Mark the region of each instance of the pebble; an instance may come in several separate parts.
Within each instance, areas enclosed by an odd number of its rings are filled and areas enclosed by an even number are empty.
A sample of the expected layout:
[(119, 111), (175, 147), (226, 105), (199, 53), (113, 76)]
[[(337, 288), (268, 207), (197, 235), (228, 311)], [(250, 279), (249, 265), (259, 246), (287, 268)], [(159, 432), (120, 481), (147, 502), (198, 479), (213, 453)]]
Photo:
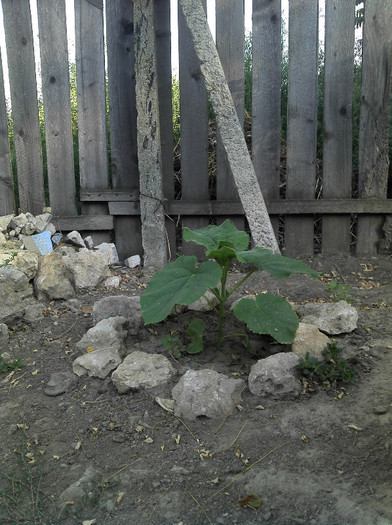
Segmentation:
[(379, 405), (379, 406), (374, 407), (374, 413), (378, 415), (381, 415), (387, 413), (388, 409), (388, 407), (383, 405)]

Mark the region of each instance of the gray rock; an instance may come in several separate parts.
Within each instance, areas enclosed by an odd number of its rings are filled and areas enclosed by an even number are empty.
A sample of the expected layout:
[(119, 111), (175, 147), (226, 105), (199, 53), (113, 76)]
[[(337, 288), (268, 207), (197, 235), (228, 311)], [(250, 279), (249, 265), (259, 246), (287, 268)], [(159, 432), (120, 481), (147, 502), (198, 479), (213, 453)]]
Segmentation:
[(26, 274), (27, 278), (30, 280), (34, 278), (37, 272), (38, 268), (38, 264), (39, 260), (38, 255), (30, 251), (24, 250), (19, 250), (14, 252), (17, 253), (16, 257), (12, 260), (11, 264)]
[(300, 357), (305, 357), (307, 352), (311, 357), (315, 357), (319, 359), (323, 359), (322, 351), (323, 352), (330, 340), (325, 334), (321, 333), (317, 327), (311, 324), (299, 323), (298, 329), (297, 329), (294, 340), (291, 346), (291, 351)]
[(301, 384), (299, 378), (299, 371), (295, 368), (299, 361), (299, 357), (295, 354), (291, 352), (289, 353), (279, 353), (260, 360), (256, 364), (252, 366), (248, 379), (248, 384), (250, 392), (254, 395), (280, 400), (285, 399), (292, 399), (298, 397), (301, 391)]
[(93, 240), (91, 236), (86, 236), (88, 237), (84, 238), (84, 242), (86, 247), (91, 250), (92, 249), (94, 248), (94, 244)]
[(46, 307), (42, 304), (36, 301), (35, 301), (30, 304), (26, 304), (24, 314), (23, 320), (27, 323), (31, 324), (35, 324), (36, 323), (44, 318), (43, 313)]
[(63, 257), (63, 262), (72, 274), (74, 283), (77, 290), (85, 288), (94, 288), (106, 278), (109, 272), (107, 260), (107, 256), (94, 251), (90, 251), (86, 249), (86, 251), (82, 251), (68, 255)]
[(123, 351), (123, 343), (127, 335), (127, 331), (123, 329), (127, 324), (127, 318), (120, 316), (116, 316), (108, 319), (104, 319), (100, 321), (84, 335), (80, 341), (76, 345), (76, 347), (80, 353), (85, 353), (88, 348), (92, 348), (96, 351), (104, 350), (119, 353)]
[(124, 260), (124, 265), (130, 268), (134, 268), (141, 265), (141, 260), (140, 255), (134, 255)]
[(168, 383), (176, 373), (169, 360), (164, 356), (160, 354), (149, 354), (144, 352), (136, 351), (126, 357), (121, 365), (113, 373), (111, 377), (119, 393), (124, 393), (133, 390), (153, 388)]
[(86, 246), (84, 241), (81, 235), (78, 231), (74, 230), (66, 235), (66, 239), (74, 245), (81, 248), (85, 248)]
[(121, 364), (122, 360), (117, 350), (107, 349), (95, 350), (80, 356), (73, 362), (73, 372), (78, 376), (87, 375), (91, 377), (97, 377), (101, 379), (104, 379)]
[(344, 301), (340, 301), (336, 303), (309, 303), (296, 308), (296, 310), (300, 317), (302, 322), (308, 324), (312, 324), (318, 327), (322, 331), (331, 335), (336, 335), (342, 333), (347, 333), (351, 332), (357, 328), (358, 314), (357, 310), (346, 302)]
[(107, 259), (107, 263), (110, 265), (119, 263), (119, 259), (116, 247), (114, 243), (102, 243), (96, 246), (95, 245), (94, 251), (101, 254), (106, 256)]
[(1, 216), (0, 219), (0, 232), (6, 232), (12, 220), (15, 216), (14, 214), (8, 214), (10, 215)]
[(175, 401), (175, 415), (189, 419), (194, 420), (199, 416), (204, 416), (214, 419), (219, 419), (225, 416), (235, 402), (239, 401), (240, 395), (244, 387), (244, 383), (241, 379), (229, 378), (210, 369), (205, 369), (198, 371), (187, 371), (181, 378), (176, 386), (172, 389), (172, 396)]
[(95, 303), (93, 309), (93, 323), (96, 324), (101, 320), (116, 316), (120, 316), (125, 317), (128, 321), (128, 332), (132, 335), (136, 335), (140, 329), (144, 324), (141, 311), (140, 300), (139, 296), (130, 297), (123, 295), (119, 295), (117, 296), (105, 297)]
[(204, 296), (199, 299), (193, 303), (187, 306), (188, 310), (199, 312), (208, 312), (212, 310), (219, 302), (215, 295), (210, 291), (208, 289)]
[(5, 248), (6, 244), (7, 246), (7, 241), (5, 236), (0, 230), (0, 248)]
[(115, 288), (119, 288), (120, 284), (120, 277), (116, 275), (108, 277), (107, 277), (102, 284), (105, 287)]
[(72, 274), (68, 268), (64, 263), (62, 258), (57, 252), (53, 252), (42, 257), (39, 262), (37, 274), (35, 278), (34, 283), (36, 294), (39, 300), (66, 299), (73, 297), (75, 293)]
[[(35, 231), (39, 233), (41, 233), (44, 231), (50, 231), (48, 228), (51, 218), (52, 220), (52, 215), (49, 213), (44, 213), (35, 216)], [(51, 224), (52, 228), (54, 228), (53, 224), (52, 226)], [(53, 233), (56, 231), (55, 229)]]
[(60, 510), (66, 510), (67, 503), (72, 500), (73, 504), (72, 507), (79, 510), (83, 506), (85, 505), (89, 493), (93, 490), (95, 485), (101, 477), (101, 473), (93, 467), (89, 466), (81, 477), (62, 492), (58, 499), (58, 505)]
[(77, 379), (74, 374), (70, 371), (61, 371), (52, 373), (45, 389), (44, 393), (49, 396), (57, 396), (68, 391), (77, 383)]
[(26, 303), (26, 299), (33, 296), (33, 288), (29, 283), (27, 276), (21, 271), (10, 265), (4, 267), (0, 267), (0, 323), (4, 323), (8, 324), (16, 320), (23, 318)]

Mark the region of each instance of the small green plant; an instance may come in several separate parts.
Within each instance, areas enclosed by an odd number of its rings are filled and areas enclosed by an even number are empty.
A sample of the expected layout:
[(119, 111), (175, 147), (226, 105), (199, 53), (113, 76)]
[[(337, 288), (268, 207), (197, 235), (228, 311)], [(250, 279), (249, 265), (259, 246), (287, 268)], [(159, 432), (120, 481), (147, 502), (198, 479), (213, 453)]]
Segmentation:
[(7, 373), (13, 370), (15, 370), (19, 369), (24, 366), (25, 366), (21, 361), (20, 359), (17, 359), (9, 361), (5, 361), (1, 355), (0, 357), (0, 373)]
[[(216, 309), (219, 318), (217, 345), (221, 346), (223, 338), (223, 321), (226, 314), (226, 303), (230, 296), (257, 270), (265, 270), (277, 278), (285, 278), (294, 273), (307, 274), (315, 277), (319, 274), (300, 261), (284, 257), (258, 246), (248, 251), (249, 237), (245, 232), (237, 230), (231, 221), (227, 220), (219, 226), (213, 225), (194, 231), (184, 227), (184, 240), (193, 242), (204, 247), (207, 261), (198, 264), (195, 256), (182, 256), (155, 273), (141, 298), (142, 315), (146, 324), (155, 324), (165, 319), (172, 311), (176, 304), (188, 305), (203, 297), (208, 288), (217, 299), (218, 303)], [(291, 343), (298, 327), (297, 316), (286, 299), (272, 294), (261, 294), (253, 298), (244, 298), (237, 303), (234, 309), (235, 316), (246, 324), (251, 331), (260, 334), (268, 334), (281, 343)], [(230, 265), (233, 260), (252, 266), (241, 280), (229, 290), (227, 287), (227, 278)]]
[(324, 358), (321, 362), (318, 358), (309, 356), (309, 352), (307, 352), (305, 358), (301, 358), (299, 363), (297, 366), (303, 376), (317, 382), (330, 381), (340, 381), (346, 384), (356, 381), (356, 375), (354, 369), (347, 361), (347, 360), (341, 357), (342, 349), (338, 347), (336, 342), (328, 344), (326, 348), (322, 353)]
[(190, 354), (200, 353), (203, 349), (203, 337), (206, 326), (206, 323), (199, 319), (195, 319), (190, 322), (187, 328), (187, 334), (191, 341), (189, 345), (185, 345), (179, 336), (169, 334), (160, 340), (165, 347), (174, 358), (180, 358), (183, 351), (185, 351)]
[(339, 283), (335, 280), (332, 280), (326, 289), (326, 291), (332, 295), (334, 302), (337, 302), (343, 300), (350, 304), (352, 303), (352, 298), (350, 297), (351, 287), (345, 284)]
[(15, 258), (17, 257), (18, 253), (19, 252), (13, 251), (10, 253), (6, 255), (9, 255), (9, 258), (6, 258), (1, 264), (0, 262), (0, 267), (2, 267), (10, 265)]

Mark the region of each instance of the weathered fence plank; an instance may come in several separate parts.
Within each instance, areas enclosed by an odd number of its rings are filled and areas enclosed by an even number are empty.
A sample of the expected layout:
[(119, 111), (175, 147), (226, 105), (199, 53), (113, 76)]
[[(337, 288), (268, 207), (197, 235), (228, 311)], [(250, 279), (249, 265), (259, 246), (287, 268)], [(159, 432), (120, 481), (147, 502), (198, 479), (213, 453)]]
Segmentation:
[[(279, 199), (280, 166), (281, 90), (281, 0), (273, 0), (269, 2), (262, 0), (253, 0), (252, 33), (252, 156), (254, 168), (265, 200)], [(274, 217), (271, 221), (276, 235), (278, 234), (278, 218)]]
[(165, 229), (165, 221), (163, 203), (163, 193), (159, 110), (157, 70), (155, 47), (154, 6), (150, 0), (134, 0), (135, 42), (135, 62), (136, 86), (138, 157), (140, 177), (140, 200), (144, 265), (148, 268), (160, 268), (167, 262), (167, 256)]
[(32, 27), (29, 0), (24, 0), (2, 0), (6, 42), (11, 96), (13, 125), (14, 131), (20, 207), (24, 212), (28, 211), (34, 214), (42, 213), (44, 205), (44, 189), (41, 140), (38, 113), (37, 90)]
[[(244, 0), (216, 0), (216, 46), (237, 113), (240, 124), (244, 125), (244, 101), (245, 93), (244, 70)], [(230, 200), (238, 198), (238, 193), (222, 142), (218, 132), (216, 151), (216, 163), (217, 167), (216, 178), (216, 200)], [(244, 220), (236, 217), (233, 221), (237, 228), (244, 229)]]
[[(324, 100), (323, 183), (323, 198), (350, 198), (352, 190), (352, 115), (353, 93), (353, 79), (355, 24), (355, 0), (347, 0), (343, 2), (336, 0), (326, 0), (325, 30), (325, 77)], [(326, 254), (345, 254), (350, 253), (350, 217), (332, 216), (322, 218), (322, 251)]]
[[(154, 0), (155, 31), (159, 101), (161, 152), (162, 164), (163, 192), (166, 199), (174, 199), (173, 154), (173, 121), (172, 96), (171, 42), (170, 19), (170, 2), (163, 2), (160, 0)], [(165, 224), (168, 247), (168, 255), (169, 259), (174, 259), (176, 255), (176, 226), (174, 221), (166, 217)]]
[[(185, 199), (204, 200), (209, 198), (208, 147), (208, 108), (207, 93), (204, 79), (201, 73), (199, 60), (195, 52), (190, 32), (181, 9), (178, 9), (179, 40), (179, 65), (180, 99), (181, 145), (181, 197)], [(184, 216), (182, 220), (182, 226), (192, 229), (202, 228), (208, 225), (208, 219), (201, 217), (192, 218)], [(183, 244), (183, 254), (194, 254), (201, 259), (204, 254), (204, 248), (188, 243)], [(203, 6), (206, 11), (206, 1), (203, 0)]]
[[(78, 101), (79, 155), (80, 179), (80, 185), (82, 189), (93, 188), (107, 188), (108, 182), (106, 115), (105, 80), (103, 26), (103, 0), (95, 0), (91, 2), (87, 0), (75, 0), (75, 24), (76, 62)], [(89, 215), (101, 215), (107, 213), (107, 204), (82, 204), (82, 213)], [(108, 239), (105, 235), (100, 236), (95, 233), (93, 237), (96, 243)]]
[[(318, 0), (291, 0), (289, 4), (289, 60), (288, 83), (288, 109), (286, 191), (286, 198), (293, 199), (313, 199), (315, 191), (316, 168), (317, 128), (317, 67), (318, 45)], [(285, 235), (286, 254), (292, 256), (313, 253), (314, 224), (312, 218), (286, 218)]]
[(74, 170), (73, 144), (71, 118), (69, 68), (67, 46), (67, 33), (64, 0), (59, 0), (55, 3), (51, 0), (38, 0), (38, 16), (40, 40), (42, 91), (45, 120), (46, 148), (50, 205), (52, 210), (52, 214), (56, 216), (77, 214), (76, 203), (76, 191)]
[[(365, 5), (365, 15), (363, 41), (363, 52), (361, 98), (360, 134), (359, 143), (359, 196), (363, 198), (386, 198), (389, 166), (389, 114), (391, 90), (392, 50), (392, 35), (391, 31), (392, 9), (392, 3), (381, 0), (366, 0)], [(383, 217), (361, 217), (358, 221), (356, 253), (361, 254), (377, 254), (383, 221)]]
[[(111, 164), (112, 185), (114, 189), (139, 189), (139, 175), (137, 159), (136, 102), (134, 68), (134, 39), (133, 8), (132, 3), (127, 0), (113, 0), (106, 3), (106, 22), (108, 69), (108, 85), (110, 128)], [(121, 260), (135, 254), (141, 253), (142, 246), (140, 218), (134, 218), (117, 216), (114, 223), (116, 246)]]
[(10, 148), (8, 130), (8, 120), (4, 86), (3, 71), (2, 61), (0, 52), (0, 214), (3, 215), (11, 214), (14, 210), (14, 202), (12, 176), (11, 171)]
[(196, 52), (199, 58), (202, 71), (215, 113), (217, 125), (224, 146), (242, 204), (247, 218), (254, 244), (271, 249), (275, 252), (279, 252), (278, 246), (254, 170), (241, 127), (215, 46), (212, 36), (207, 23), (206, 16), (201, 3), (188, 0), (180, 0), (180, 4), (193, 40)]

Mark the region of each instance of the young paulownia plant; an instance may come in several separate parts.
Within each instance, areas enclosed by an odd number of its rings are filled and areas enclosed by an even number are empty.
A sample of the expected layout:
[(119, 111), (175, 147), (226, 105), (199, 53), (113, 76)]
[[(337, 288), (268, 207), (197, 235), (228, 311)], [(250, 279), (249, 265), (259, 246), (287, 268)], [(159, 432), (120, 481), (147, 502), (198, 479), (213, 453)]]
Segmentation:
[[(227, 220), (219, 226), (212, 225), (198, 230), (183, 229), (184, 241), (191, 241), (205, 247), (207, 261), (198, 264), (195, 256), (182, 256), (155, 273), (141, 298), (142, 315), (146, 324), (155, 324), (165, 319), (172, 311), (175, 304), (188, 305), (203, 297), (208, 288), (218, 300), (217, 309), (219, 320), (217, 343), (220, 347), (223, 339), (223, 321), (226, 314), (225, 306), (228, 299), (256, 270), (265, 270), (277, 278), (285, 278), (295, 273), (306, 274), (315, 277), (319, 274), (300, 261), (288, 258), (264, 248), (257, 247), (247, 250), (249, 243), (249, 237), (246, 232), (237, 230), (231, 221)], [(235, 306), (234, 313), (239, 320), (243, 321), (252, 332), (271, 335), (278, 343), (292, 343), (298, 326), (297, 316), (286, 299), (282, 297), (267, 293), (258, 295), (254, 298), (243, 298)], [(231, 289), (227, 289), (227, 279), (230, 263), (234, 260), (252, 266), (243, 278)]]

